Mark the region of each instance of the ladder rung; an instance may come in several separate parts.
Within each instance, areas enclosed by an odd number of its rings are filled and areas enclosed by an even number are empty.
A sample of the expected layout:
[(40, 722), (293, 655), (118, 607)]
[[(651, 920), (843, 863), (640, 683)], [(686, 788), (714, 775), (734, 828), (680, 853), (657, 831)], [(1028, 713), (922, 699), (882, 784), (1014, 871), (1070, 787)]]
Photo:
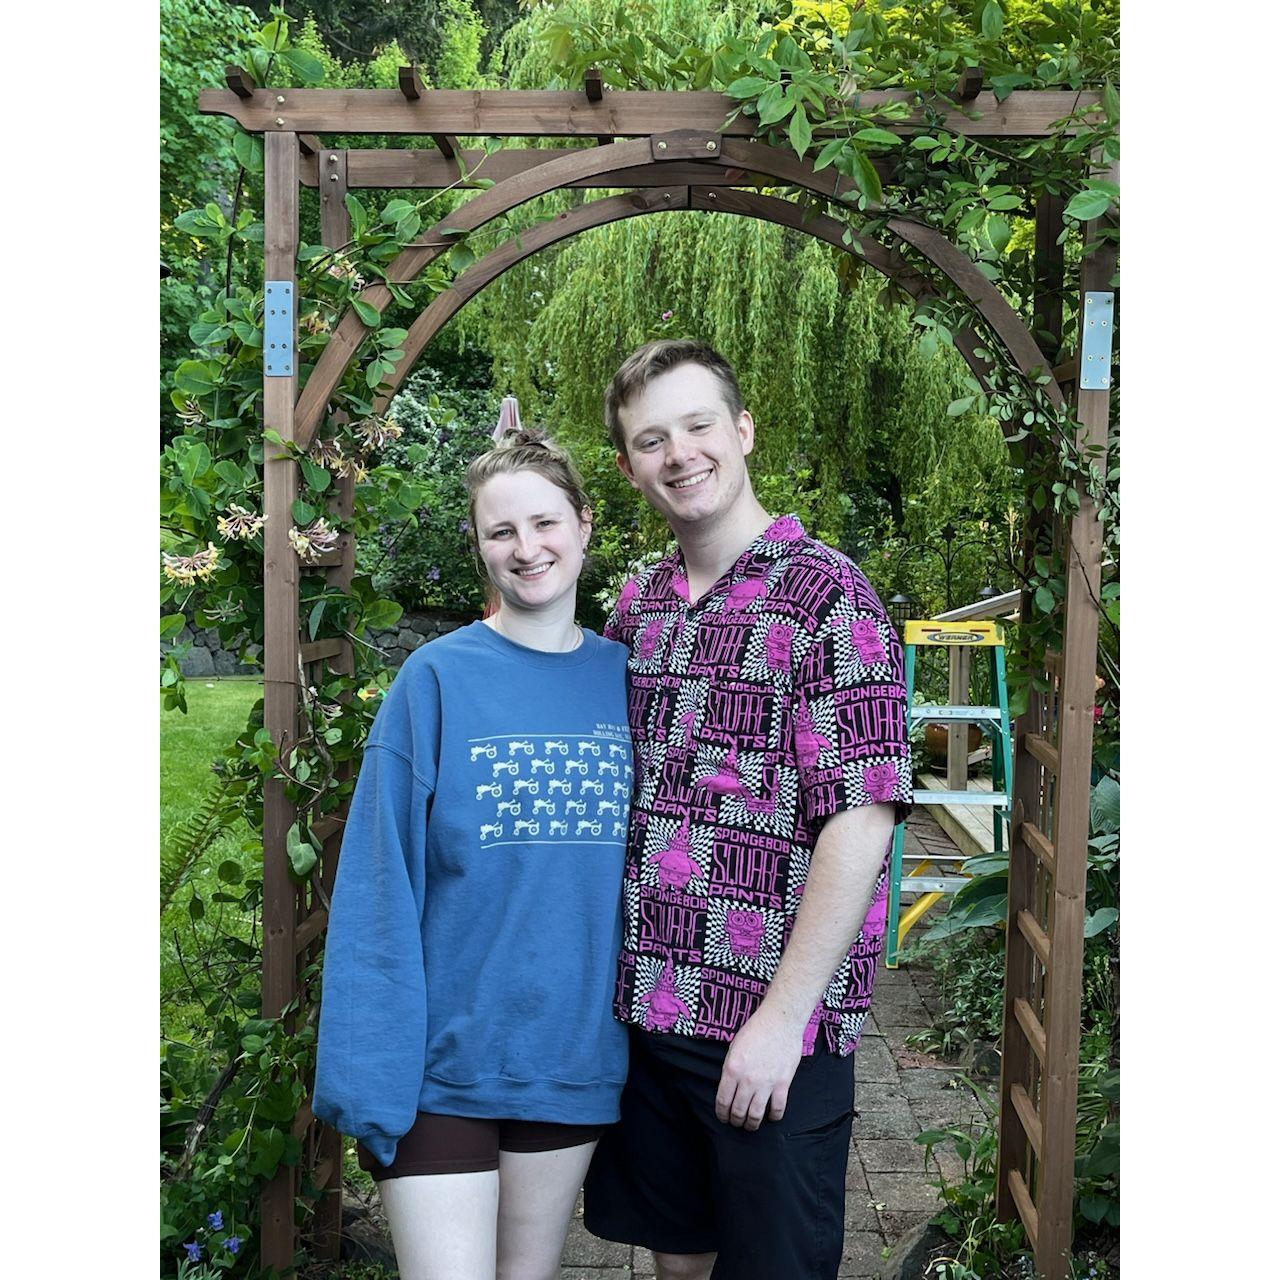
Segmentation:
[(1037, 956), (1043, 968), (1047, 971), (1050, 966), (1050, 940), (1047, 934), (1031, 914), (1025, 908), (1017, 912), (1016, 920), (1018, 928)]
[(904, 894), (908, 892), (931, 893), (954, 893), (970, 882), (970, 878), (963, 876), (912, 876), (901, 881), (901, 890)]
[(307, 1129), (315, 1119), (310, 1100), (308, 1097), (295, 1115), (291, 1131), (294, 1138), (301, 1140), (305, 1134)]
[(1025, 998), (1020, 997), (1014, 1000), (1014, 1010), (1015, 1018), (1043, 1068), (1047, 1054), (1045, 1031)]
[(331, 836), (340, 832), (345, 828), (345, 816), (333, 814), (318, 819), (311, 824), (311, 833), (324, 844)]
[(1010, 1098), (1015, 1111), (1037, 1157), (1040, 1158), (1042, 1154), (1042, 1126), (1034, 1105), (1022, 1083), (1013, 1083), (1010, 1092)]
[(920, 705), (909, 708), (912, 720), (954, 720), (958, 721), (975, 720), (1000, 720), (1002, 715), (1000, 707), (984, 706), (950, 705)]
[(326, 928), (328, 921), (328, 911), (321, 907), (317, 907), (296, 927), (294, 938), (295, 953), (300, 953), (316, 939)]
[(915, 804), (932, 805), (954, 804), (963, 805), (990, 806), (1007, 808), (1011, 806), (1011, 799), (1005, 792), (957, 791), (936, 791), (925, 789), (917, 789), (912, 792)]
[(302, 663), (308, 663), (335, 657), (341, 655), (347, 642), (341, 636), (303, 643), (300, 647), (300, 655)]
[(1059, 773), (1059, 754), (1057, 748), (1041, 734), (1025, 734), (1024, 740), (1027, 751), (1040, 763), (1056, 775)]
[(1054, 847), (1042, 831), (1033, 822), (1025, 821), (1021, 825), (1021, 835), (1024, 842), (1051, 876), (1056, 875), (1056, 856)]
[(1014, 1202), (1021, 1217), (1033, 1250), (1038, 1246), (1038, 1214), (1020, 1170), (1013, 1169), (1008, 1172), (1007, 1183)]
[(931, 863), (948, 861), (961, 862), (967, 861), (970, 855), (959, 852), (950, 853), (940, 852), (941, 853), (903, 854), (903, 868), (914, 865), (926, 865)]

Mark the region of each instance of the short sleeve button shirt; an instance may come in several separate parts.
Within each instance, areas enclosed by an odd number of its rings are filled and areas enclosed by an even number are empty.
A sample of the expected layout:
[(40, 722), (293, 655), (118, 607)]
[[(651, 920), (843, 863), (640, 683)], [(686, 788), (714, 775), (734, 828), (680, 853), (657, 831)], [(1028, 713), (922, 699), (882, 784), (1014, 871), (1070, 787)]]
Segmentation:
[[(759, 1005), (790, 936), (816, 841), (826, 818), (843, 809), (884, 801), (910, 807), (911, 771), (901, 645), (873, 589), (849, 558), (809, 536), (794, 515), (776, 519), (702, 599), (692, 604), (679, 551), (643, 572), (624, 587), (604, 634), (629, 645), (629, 717), (638, 767), (624, 882), (624, 942), (614, 1006), (619, 1019), (652, 1030), (728, 1042)], [(809, 1023), (804, 1052), (811, 1053), (821, 1035), (834, 1053), (852, 1053), (868, 1010), (886, 923), (887, 859), (868, 916)]]

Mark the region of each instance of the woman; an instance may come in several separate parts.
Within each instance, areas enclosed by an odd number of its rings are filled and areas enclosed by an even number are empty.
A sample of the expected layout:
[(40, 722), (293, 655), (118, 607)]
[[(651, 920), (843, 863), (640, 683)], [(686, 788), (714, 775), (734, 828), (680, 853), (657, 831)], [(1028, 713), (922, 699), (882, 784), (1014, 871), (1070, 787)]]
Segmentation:
[(500, 603), (494, 615), (429, 643), (409, 657), (388, 692), (372, 729), (344, 837), (327, 943), (314, 1110), (326, 1122), (361, 1141), (360, 1163), (378, 1180), (403, 1280), (535, 1280), (556, 1275), (573, 1205), (600, 1131), (615, 1120), (627, 1065), (626, 1032), (612, 1017), (611, 996), (621, 939), (620, 892), (632, 767), (625, 692), (626, 649), (574, 624), (576, 589), (591, 531), (591, 515), (576, 472), (564, 452), (529, 432), (517, 431), (470, 465), (467, 478), (476, 548)]

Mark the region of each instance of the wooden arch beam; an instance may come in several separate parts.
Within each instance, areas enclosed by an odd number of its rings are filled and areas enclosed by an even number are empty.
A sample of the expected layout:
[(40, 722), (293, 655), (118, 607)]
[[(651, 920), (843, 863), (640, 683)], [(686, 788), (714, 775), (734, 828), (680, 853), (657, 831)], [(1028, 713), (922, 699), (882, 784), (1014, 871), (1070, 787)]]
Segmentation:
[[(539, 251), (593, 228), (642, 215), (685, 209), (695, 209), (751, 217), (816, 237), (844, 252), (852, 253), (915, 298), (935, 295), (934, 285), (905, 258), (870, 238), (855, 233), (851, 244), (844, 243), (845, 224), (824, 214), (813, 213), (792, 202), (754, 192), (720, 188), (676, 186), (664, 189), (648, 189), (592, 201), (560, 215), (503, 243), (461, 274), (450, 289), (438, 294), (413, 323), (402, 346), (405, 354), (376, 400), (379, 412), (387, 407), (427, 346), (458, 311), (495, 279)], [(971, 327), (955, 335), (956, 345), (977, 377), (984, 382), (989, 365), (973, 352), (981, 341)]]
[[(470, 200), (397, 256), (387, 268), (387, 279), (397, 283), (410, 283), (455, 242), (459, 234), (477, 229), (498, 216), (571, 181), (606, 173), (616, 173), (622, 186), (626, 170), (655, 162), (699, 160), (706, 164), (755, 172), (839, 202), (853, 190), (850, 181), (829, 169), (819, 172), (789, 151), (697, 130), (685, 130), (574, 152), (501, 183)], [(968, 297), (1026, 376), (1048, 375), (1047, 393), (1059, 404), (1064, 402), (1048, 361), (1015, 311), (975, 264), (936, 229), (895, 217), (888, 222), (889, 230), (935, 265)], [(296, 404), (296, 442), (304, 451), (310, 445), (327, 406), (346, 369), (368, 330), (352, 308), (342, 317)], [(363, 290), (360, 299), (382, 312), (393, 298), (386, 284), (377, 284)]]

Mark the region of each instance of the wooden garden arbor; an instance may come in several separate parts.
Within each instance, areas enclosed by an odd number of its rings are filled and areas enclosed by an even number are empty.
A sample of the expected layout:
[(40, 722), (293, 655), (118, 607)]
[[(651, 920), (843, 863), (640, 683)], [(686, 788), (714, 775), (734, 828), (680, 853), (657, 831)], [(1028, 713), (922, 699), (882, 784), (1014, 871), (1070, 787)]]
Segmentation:
[[(851, 190), (851, 182), (786, 150), (752, 141), (752, 120), (724, 123), (736, 104), (717, 92), (603, 91), (598, 73), (588, 73), (582, 92), (426, 91), (413, 68), (401, 68), (400, 90), (259, 89), (240, 68), (228, 68), (227, 90), (203, 90), (200, 111), (230, 116), (265, 139), (265, 272), (268, 319), (280, 341), (264, 358), (264, 426), (305, 450), (315, 438), (344, 372), (369, 331), (352, 308), (341, 320), (303, 385), (296, 355), (296, 261), (302, 188), (317, 189), (324, 244), (335, 249), (350, 239), (345, 193), (358, 188), (437, 189), (458, 184), (460, 172), (494, 182), (398, 254), (387, 270), (391, 282), (410, 283), (451, 247), (446, 229), (471, 231), (542, 194), (571, 187), (623, 189), (625, 193), (589, 201), (500, 245), (467, 269), (414, 320), (394, 374), (378, 390), (384, 408), (422, 351), (454, 313), (493, 279), (529, 255), (594, 226), (677, 208), (761, 218), (819, 238), (860, 258), (918, 299), (933, 293), (944, 276), (973, 304), (973, 321), (956, 343), (980, 381), (991, 371), (981, 349), (998, 341), (1026, 375), (1050, 375), (1045, 392), (1059, 405), (1070, 403), (1082, 428), (1080, 445), (1105, 449), (1110, 402), (1110, 346), (1101, 377), (1078, 376), (1091, 314), (1111, 315), (1114, 250), (1106, 244), (1085, 257), (1079, 280), (1081, 327), (1063, 341), (1062, 199), (1045, 195), (1036, 208), (1035, 333), (1049, 336), (1046, 347), (966, 254), (935, 229), (899, 217), (889, 220), (890, 248), (861, 235), (846, 244), (844, 223), (756, 187), (791, 188), (837, 199)], [(1046, 1280), (1066, 1277), (1071, 1235), (1092, 728), (1102, 541), (1094, 504), (1083, 494), (1078, 513), (1055, 529), (1068, 563), (1062, 652), (1048, 656), (1049, 694), (1037, 696), (1017, 725), (1000, 1118), (999, 1213), (1021, 1217)], [(300, 696), (318, 668), (354, 673), (350, 640), (304, 641), (298, 624), (300, 573), (321, 572), (337, 585), (350, 585), (355, 557), (350, 535), (316, 565), (301, 565), (289, 541), (298, 465), (287, 457), (270, 457), (264, 464), (265, 723), (284, 756), (298, 737)], [(309, 1003), (299, 975), (320, 954), (341, 836), (340, 817), (312, 825), (325, 850), (311, 882), (299, 887), (290, 876), (285, 836), (296, 817), (279, 780), (267, 783), (264, 826), (264, 1017)], [(298, 1200), (314, 1202), (314, 1247), (336, 1257), (340, 1216), (341, 1144), (304, 1103), (293, 1128), (304, 1144), (301, 1165), (281, 1170), (263, 1195), (262, 1264), (284, 1271), (294, 1262)], [(1050, 90), (1014, 92), (1001, 103), (968, 74), (952, 97), (933, 104), (953, 133), (1010, 138), (1046, 136), (1070, 112), (1096, 105), (1096, 95)], [(435, 140), (431, 150), (329, 149), (317, 135), (421, 135)], [(462, 146), (458, 137), (567, 138), (596, 145), (486, 152)], [(364, 288), (361, 298), (382, 312), (393, 299), (380, 282)], [(350, 517), (353, 480), (339, 482), (332, 511)], [(910, 94), (862, 93), (862, 107)], [(891, 129), (920, 129), (920, 110)], [(895, 173), (880, 164), (886, 186)]]

